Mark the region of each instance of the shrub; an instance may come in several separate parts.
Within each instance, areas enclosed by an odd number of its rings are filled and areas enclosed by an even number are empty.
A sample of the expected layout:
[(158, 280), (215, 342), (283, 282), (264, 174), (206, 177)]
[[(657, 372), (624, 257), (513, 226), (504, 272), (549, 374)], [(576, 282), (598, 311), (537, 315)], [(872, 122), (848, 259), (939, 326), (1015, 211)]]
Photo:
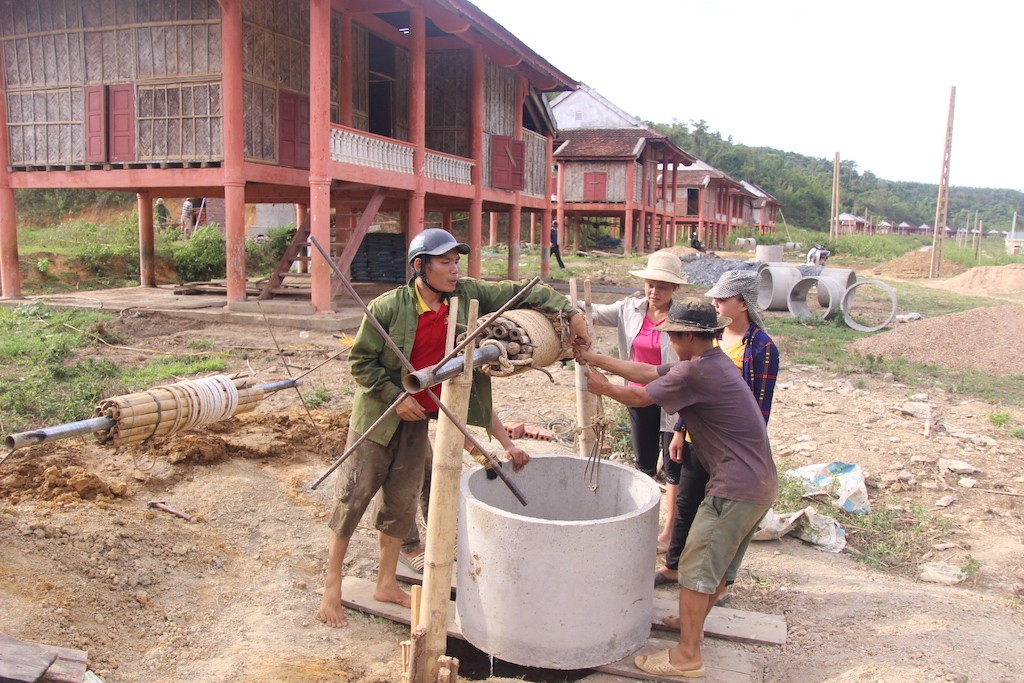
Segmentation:
[(171, 243), (172, 259), (176, 270), (183, 282), (203, 281), (226, 277), (226, 240), (218, 226), (214, 225), (200, 227), (188, 240)]

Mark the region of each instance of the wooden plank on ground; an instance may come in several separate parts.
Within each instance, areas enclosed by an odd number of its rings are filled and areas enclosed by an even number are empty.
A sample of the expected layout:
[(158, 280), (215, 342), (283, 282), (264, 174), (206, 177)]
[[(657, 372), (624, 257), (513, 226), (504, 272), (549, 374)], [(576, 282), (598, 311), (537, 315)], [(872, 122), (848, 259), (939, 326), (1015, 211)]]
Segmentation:
[[(759, 644), (782, 645), (786, 643), (787, 625), (784, 617), (715, 606), (705, 621), (705, 635), (730, 641)], [(664, 631), (675, 632), (662, 623), (662, 619), (667, 616), (674, 616), (678, 614), (678, 600), (654, 597), (653, 628)]]
[[(738, 642), (773, 645), (782, 645), (786, 643), (787, 625), (784, 617), (723, 607), (714, 607), (705, 622), (705, 636)], [(655, 597), (652, 627), (661, 631), (674, 632), (662, 623), (663, 617), (678, 615), (678, 601), (674, 599)], [(399, 581), (411, 584), (422, 584), (424, 576), (399, 562), (397, 574)], [(456, 575), (453, 569), (452, 580), (452, 596), (456, 589)]]
[[(81, 683), (85, 676), (87, 669), (87, 653), (79, 650), (48, 645), (24, 642), (4, 634), (0, 634), (0, 680), (5, 680), (2, 668), (4, 662), (11, 660), (15, 652), (32, 653), (39, 657), (39, 661), (47, 661), (47, 665), (41, 678), (25, 680), (38, 680), (44, 683)], [(16, 678), (10, 680), (22, 680)]]
[[(705, 640), (702, 645), (702, 654), (705, 662), (706, 674), (705, 678), (691, 679), (697, 681), (712, 681), (716, 683), (763, 683), (763, 664), (747, 653)], [(638, 654), (651, 655), (674, 646), (676, 642), (652, 637), (642, 648), (635, 653), (616, 662), (595, 668), (598, 672), (637, 680), (665, 682), (685, 680), (678, 677), (657, 676), (644, 672), (635, 666), (634, 659)]]
[[(375, 586), (374, 582), (346, 575), (343, 579), (342, 592), (342, 603), (345, 607), (384, 618), (406, 625), (410, 624), (411, 616), (410, 610), (394, 603), (381, 602), (374, 599), (373, 594)], [(448, 635), (463, 640), (463, 636), (455, 623), (455, 603), (450, 601), (447, 629)]]
[[(709, 674), (707, 679), (720, 683), (763, 683), (763, 666), (747, 653), (705, 640), (702, 649)], [(343, 580), (342, 601), (345, 607), (408, 625), (410, 621), (410, 610), (395, 604), (379, 602), (373, 599), (374, 583), (357, 577), (346, 576)], [(586, 680), (590, 683), (616, 683), (620, 677), (650, 681), (678, 681), (678, 678), (653, 677), (635, 667), (632, 659), (638, 654), (651, 654), (674, 646), (674, 641), (652, 636), (644, 647), (622, 660), (595, 668), (596, 672), (614, 677), (610, 679)], [(447, 628), (448, 636), (466, 640), (455, 622), (455, 603), (450, 601)]]

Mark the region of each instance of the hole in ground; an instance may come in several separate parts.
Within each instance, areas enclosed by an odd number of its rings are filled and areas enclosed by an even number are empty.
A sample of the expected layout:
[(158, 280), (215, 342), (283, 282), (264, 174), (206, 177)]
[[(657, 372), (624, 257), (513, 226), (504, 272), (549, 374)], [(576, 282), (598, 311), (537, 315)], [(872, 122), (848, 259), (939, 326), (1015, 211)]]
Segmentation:
[(466, 641), (448, 638), (446, 654), (459, 660), (459, 677), (468, 680), (485, 680), (490, 677), (517, 678), (529, 683), (573, 683), (593, 673), (593, 669), (565, 670), (556, 670), (524, 666), (493, 658)]

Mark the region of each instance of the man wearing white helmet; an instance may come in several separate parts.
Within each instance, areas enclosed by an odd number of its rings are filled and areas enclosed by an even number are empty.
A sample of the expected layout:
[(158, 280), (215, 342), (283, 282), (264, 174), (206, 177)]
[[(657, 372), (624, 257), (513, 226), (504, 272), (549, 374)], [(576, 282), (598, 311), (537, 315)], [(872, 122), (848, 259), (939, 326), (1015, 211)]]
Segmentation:
[[(426, 460), (429, 456), (428, 420), (437, 413), (439, 386), (404, 399), (337, 470), (336, 503), (330, 522), (329, 557), (323, 597), (318, 615), (327, 624), (339, 628), (347, 624), (341, 602), (342, 571), (349, 540), (378, 489), (382, 494), (373, 522), (379, 533), (380, 557), (374, 599), (410, 606), (410, 596), (397, 584), (396, 571), (402, 541), (414, 523)], [(433, 366), (444, 357), (449, 299), (455, 295), (461, 301), (458, 324), (466, 325), (470, 300), (477, 299), (481, 315), (498, 310), (526, 285), (512, 281), (491, 282), (459, 277), (459, 256), (469, 253), (469, 247), (442, 229), (427, 229), (412, 238), (407, 259), (414, 274), (409, 283), (370, 301), (369, 310), (416, 369)], [(402, 378), (406, 369), (368, 319), (362, 321), (348, 360), (357, 385), (347, 436), (351, 444), (385, 413), (402, 390)], [(490, 377), (477, 371), (474, 375), (467, 422), (488, 428), (503, 446), (518, 471), (530, 457), (511, 442), (491, 408)], [(537, 285), (518, 305), (570, 316), (570, 330), (575, 344), (590, 346), (585, 320), (567, 298), (546, 285)]]

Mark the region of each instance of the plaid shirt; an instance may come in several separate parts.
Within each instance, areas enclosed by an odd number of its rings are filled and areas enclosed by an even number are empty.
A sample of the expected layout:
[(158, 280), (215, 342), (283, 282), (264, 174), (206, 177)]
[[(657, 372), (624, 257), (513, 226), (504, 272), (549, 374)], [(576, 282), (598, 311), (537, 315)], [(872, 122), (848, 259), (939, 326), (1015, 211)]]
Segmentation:
[(769, 335), (752, 322), (743, 338), (744, 348), (742, 362), (741, 374), (751, 389), (767, 424), (769, 419), (779, 366), (779, 351)]
[[(779, 351), (769, 335), (752, 322), (741, 340), (744, 346), (742, 360), (741, 374), (753, 393), (766, 424), (769, 420), (779, 365)], [(682, 431), (685, 427), (685, 422), (679, 417), (674, 427), (674, 431)]]

